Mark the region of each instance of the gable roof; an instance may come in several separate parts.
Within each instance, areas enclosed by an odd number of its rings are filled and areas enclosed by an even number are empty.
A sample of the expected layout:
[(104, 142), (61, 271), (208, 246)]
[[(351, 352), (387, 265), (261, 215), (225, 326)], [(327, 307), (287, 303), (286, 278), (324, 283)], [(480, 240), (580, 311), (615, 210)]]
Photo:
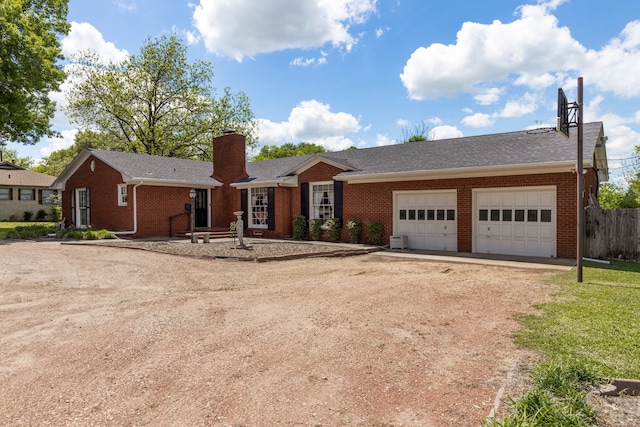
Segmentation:
[[(326, 153), (314, 154), (247, 163), (246, 168), (249, 177), (230, 185), (238, 188), (261, 186), (298, 186), (297, 174), (321, 162), (335, 166), (343, 171), (333, 178), (354, 183), (432, 179), (565, 172), (575, 169), (577, 154), (577, 133), (574, 128), (571, 138), (566, 138), (551, 128), (428, 141)], [(223, 185), (212, 177), (213, 167), (210, 162), (91, 149), (84, 149), (56, 180), (52, 188), (64, 188), (66, 181), (89, 156), (94, 156), (121, 173), (125, 183), (146, 183), (152, 185), (186, 186), (209, 188)], [(606, 181), (608, 177), (605, 141), (602, 121), (584, 124), (583, 145), (584, 168), (595, 167), (598, 171), (600, 181)]]
[[(268, 182), (297, 173), (321, 161), (340, 167), (343, 171), (334, 178), (351, 182), (368, 182), (415, 179), (439, 179), (451, 177), (461, 177), (563, 172), (575, 169), (577, 154), (577, 139), (575, 129), (571, 138), (566, 138), (554, 130), (544, 129), (475, 136), (419, 142), (311, 155), (289, 158), (287, 162), (277, 163), (280, 159), (250, 163), (246, 167), (250, 177), (238, 185), (258, 184), (262, 181)], [(601, 122), (584, 124), (583, 145), (584, 167), (595, 167), (599, 169), (601, 181), (607, 181), (608, 175), (603, 138), (603, 126)], [(599, 165), (594, 165), (594, 153), (599, 159)]]
[(223, 185), (218, 181), (211, 177), (213, 170), (211, 162), (197, 161), (170, 157), (92, 149), (84, 149), (72, 162), (55, 181), (54, 188), (62, 189), (71, 175), (92, 155), (122, 174), (123, 183), (144, 183), (165, 186), (193, 187), (210, 188)]
[(21, 167), (10, 162), (5, 161), (0, 163), (0, 185), (5, 186), (41, 187), (50, 187), (57, 177), (28, 170)]

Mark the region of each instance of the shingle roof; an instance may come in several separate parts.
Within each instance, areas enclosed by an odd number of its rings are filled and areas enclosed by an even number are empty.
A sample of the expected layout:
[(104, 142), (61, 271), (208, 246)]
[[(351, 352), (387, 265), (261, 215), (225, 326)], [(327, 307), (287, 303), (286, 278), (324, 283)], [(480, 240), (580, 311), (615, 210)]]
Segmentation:
[(56, 178), (56, 177), (20, 168), (18, 169), (11, 169), (2, 167), (4, 168), (0, 168), (0, 185), (5, 186), (45, 187), (50, 187)]
[[(306, 162), (314, 156), (345, 165), (345, 171), (339, 177), (421, 171), (527, 165), (558, 163), (575, 161), (577, 157), (575, 128), (572, 137), (568, 139), (554, 131), (535, 130), (456, 138), (412, 143), (303, 156), (292, 158), (248, 163), (248, 174), (257, 181), (272, 179), (288, 172), (298, 164)], [(591, 161), (602, 126), (601, 122), (584, 124), (584, 158), (587, 163)]]
[[(345, 170), (337, 178), (361, 177), (399, 173), (423, 172), (427, 173), (450, 170), (547, 165), (575, 162), (577, 155), (575, 129), (569, 139), (552, 130), (522, 131), (438, 140), (301, 156), (247, 163), (248, 177), (239, 184), (284, 182), (298, 169), (315, 160), (324, 160), (340, 166)], [(221, 185), (212, 177), (213, 167), (210, 162), (92, 149), (86, 151), (119, 171), (130, 180), (141, 180), (209, 186)], [(602, 129), (602, 122), (584, 124), (584, 164), (590, 164)]]
[(213, 166), (211, 162), (198, 161), (167, 157), (92, 149), (87, 149), (90, 153), (126, 176), (130, 180), (147, 180), (172, 182), (199, 183), (209, 186), (219, 184), (217, 180), (211, 177), (213, 170)]

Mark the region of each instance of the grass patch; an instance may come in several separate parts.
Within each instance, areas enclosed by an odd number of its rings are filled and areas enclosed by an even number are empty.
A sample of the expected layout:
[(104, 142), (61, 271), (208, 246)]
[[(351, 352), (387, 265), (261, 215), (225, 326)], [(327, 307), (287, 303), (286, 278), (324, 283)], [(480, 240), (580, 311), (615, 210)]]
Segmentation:
[(46, 237), (53, 235), (58, 238), (82, 240), (114, 239), (118, 237), (111, 232), (106, 230), (88, 230), (68, 229), (56, 230), (53, 223), (36, 223), (27, 225), (19, 225), (10, 230), (6, 234), (6, 238), (21, 239), (32, 239)]
[(48, 226), (53, 227), (55, 223), (51, 222), (46, 222), (30, 223), (20, 222), (2, 221), (0, 224), (0, 239), (4, 239), (8, 237), (9, 233), (14, 232), (17, 227), (34, 226)]
[(615, 263), (608, 265), (585, 262), (583, 270), (583, 283), (577, 283), (575, 271), (555, 276), (552, 281), (561, 285), (561, 290), (553, 302), (535, 306), (541, 311), (541, 315), (529, 315), (520, 317), (523, 328), (516, 337), (516, 343), (541, 353), (543, 363), (532, 372), (533, 386), (528, 392), (510, 402), (511, 415), (502, 421), (487, 418), (482, 425), (496, 427), (561, 425), (578, 427), (593, 425), (594, 412), (586, 402), (587, 384), (602, 382), (604, 377), (640, 378), (640, 311), (636, 309), (640, 304), (640, 264), (630, 263)]

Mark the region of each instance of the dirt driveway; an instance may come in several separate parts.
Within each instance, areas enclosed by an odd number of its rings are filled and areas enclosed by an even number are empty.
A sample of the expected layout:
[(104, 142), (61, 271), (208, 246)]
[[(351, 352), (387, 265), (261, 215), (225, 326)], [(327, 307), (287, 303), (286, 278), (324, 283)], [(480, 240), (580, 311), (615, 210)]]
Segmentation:
[(480, 265), (449, 264), (369, 255), (260, 263), (191, 258), (122, 248), (61, 245), (49, 242), (0, 243), (0, 425), (77, 426), (104, 425), (327, 426), (477, 426), (493, 407), (496, 395), (523, 354), (512, 343), (511, 336), (518, 326), (512, 317), (552, 294), (556, 287), (543, 282), (550, 272)]

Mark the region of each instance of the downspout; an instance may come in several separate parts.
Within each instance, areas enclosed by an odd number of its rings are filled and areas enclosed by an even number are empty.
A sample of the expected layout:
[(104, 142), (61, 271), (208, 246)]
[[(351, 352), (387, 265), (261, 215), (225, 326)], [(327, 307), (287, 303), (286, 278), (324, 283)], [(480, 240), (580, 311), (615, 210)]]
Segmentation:
[(114, 234), (119, 236), (122, 235), (133, 235), (137, 233), (137, 187), (143, 184), (143, 181), (140, 181), (139, 183), (133, 186), (133, 221), (134, 225), (133, 230), (129, 231), (123, 231), (113, 232)]

